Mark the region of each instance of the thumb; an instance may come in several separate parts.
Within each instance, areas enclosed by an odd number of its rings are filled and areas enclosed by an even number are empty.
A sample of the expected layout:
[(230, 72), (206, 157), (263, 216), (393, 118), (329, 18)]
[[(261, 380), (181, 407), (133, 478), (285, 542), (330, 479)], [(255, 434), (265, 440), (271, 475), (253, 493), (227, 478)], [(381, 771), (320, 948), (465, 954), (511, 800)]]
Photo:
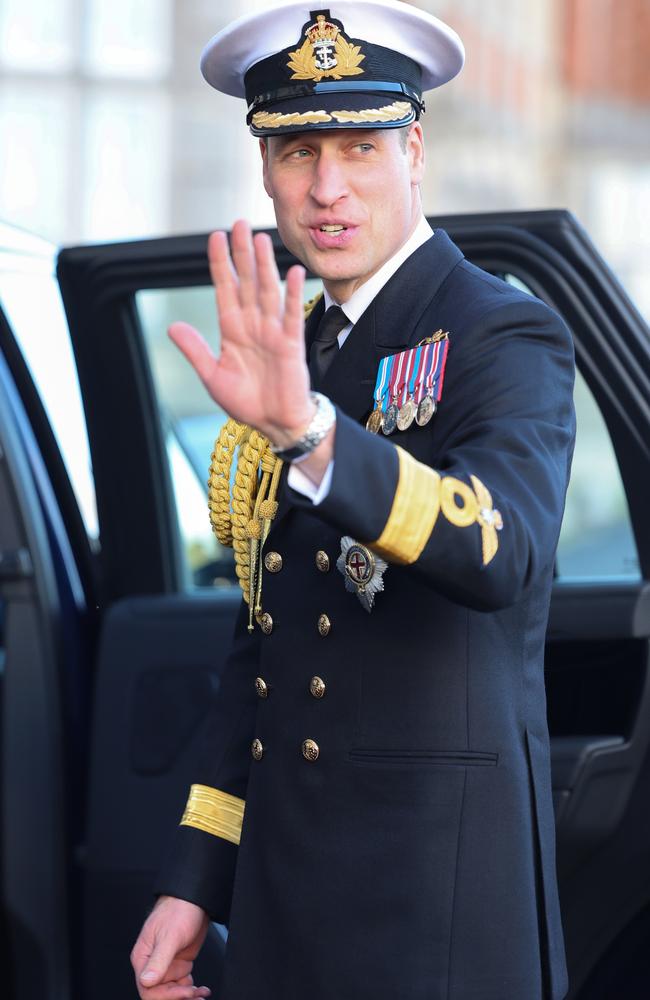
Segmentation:
[(178, 949), (176, 944), (173, 940), (165, 939), (156, 944), (143, 971), (139, 977), (142, 984), (150, 987), (159, 984), (165, 980), (168, 970), (175, 958)]
[(168, 330), (168, 336), (174, 342), (197, 372), (204, 383), (208, 382), (213, 371), (216, 358), (204, 337), (191, 325), (182, 321), (178, 321), (171, 324)]

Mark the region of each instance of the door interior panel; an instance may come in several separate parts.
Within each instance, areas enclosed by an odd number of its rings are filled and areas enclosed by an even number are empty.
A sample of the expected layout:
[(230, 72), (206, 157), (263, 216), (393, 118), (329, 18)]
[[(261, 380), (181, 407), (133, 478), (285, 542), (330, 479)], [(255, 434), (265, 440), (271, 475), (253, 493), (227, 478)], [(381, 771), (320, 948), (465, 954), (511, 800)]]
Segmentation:
[(650, 687), (648, 683), (648, 642), (637, 639), (593, 641), (574, 641), (548, 644), (546, 666), (548, 717), (551, 743), (553, 789), (558, 837), (558, 870), (562, 876), (568, 876), (576, 864), (583, 862), (619, 827), (650, 739)]
[[(144, 918), (153, 902), (152, 885), (172, 832), (182, 813), (201, 747), (203, 725), (218, 689), (221, 670), (230, 644), (234, 620), (240, 600), (240, 588), (215, 592), (125, 599), (113, 605), (105, 617), (100, 638), (93, 712), (93, 735), (90, 768), (92, 776), (85, 883), (86, 967), (84, 995), (89, 1000), (108, 1000), (133, 994), (133, 976), (128, 957)], [(223, 937), (213, 930), (195, 972), (217, 992), (224, 946)], [(112, 968), (109, 977), (96, 975), (98, 969)]]
[(64, 613), (51, 546), (52, 526), (42, 507), (37, 474), (30, 461), (33, 444), (29, 425), (4, 359), (0, 353), (0, 746), (0, 847), (2, 854), (0, 873), (3, 975), (2, 991), (30, 983), (37, 994), (46, 997), (69, 996), (70, 984), (69, 898), (65, 805), (68, 786), (64, 756), (65, 735), (61, 699), (62, 660), (61, 647)]
[[(639, 840), (639, 814), (650, 784), (650, 717), (648, 584), (605, 582), (555, 584), (545, 650), (547, 709), (551, 746), (553, 795), (557, 830), (557, 865), (571, 983), (569, 997), (590, 1000), (598, 995), (593, 977), (585, 986), (595, 956), (611, 949), (613, 962), (620, 953), (627, 926), (634, 926), (635, 915), (647, 905), (650, 864), (647, 854), (633, 851)], [(627, 844), (627, 850), (613, 850), (615, 843)], [(633, 866), (628, 861), (632, 850)]]

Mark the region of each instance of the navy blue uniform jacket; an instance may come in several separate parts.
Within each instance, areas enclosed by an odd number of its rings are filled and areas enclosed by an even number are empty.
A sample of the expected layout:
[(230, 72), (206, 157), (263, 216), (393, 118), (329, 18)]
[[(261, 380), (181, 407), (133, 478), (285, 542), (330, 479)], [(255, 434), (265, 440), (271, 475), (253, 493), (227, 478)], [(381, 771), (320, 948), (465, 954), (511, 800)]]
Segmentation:
[[(247, 633), (244, 610), (207, 731), (208, 751), (156, 890), (196, 902), (230, 928), (221, 1000), (560, 1000), (568, 989), (557, 890), (543, 655), (554, 562), (574, 439), (572, 340), (564, 324), (547, 306), (473, 266), (440, 229), (390, 279), (356, 325), (319, 386), (337, 405), (334, 472), (330, 493), (318, 507), (284, 485), (282, 506), (263, 550), (281, 554), (282, 569), (264, 576), (263, 605), (274, 621), (271, 634)], [(365, 430), (379, 361), (442, 329), (450, 331), (450, 342), (442, 400), (430, 424), (386, 437)], [(335, 565), (343, 534), (372, 546), (390, 562), (371, 615), (349, 591)], [(324, 308), (321, 301), (306, 324), (309, 344)], [(319, 757), (308, 761), (301, 751), (305, 738), (318, 743)], [(332, 621), (329, 634), (321, 636), (316, 623), (323, 612)], [(322, 698), (309, 691), (314, 675), (326, 684)], [(316, 566), (317, 550), (330, 556), (328, 573)], [(263, 744), (260, 760), (250, 754), (255, 739)], [(266, 698), (256, 692), (257, 677), (266, 683)]]

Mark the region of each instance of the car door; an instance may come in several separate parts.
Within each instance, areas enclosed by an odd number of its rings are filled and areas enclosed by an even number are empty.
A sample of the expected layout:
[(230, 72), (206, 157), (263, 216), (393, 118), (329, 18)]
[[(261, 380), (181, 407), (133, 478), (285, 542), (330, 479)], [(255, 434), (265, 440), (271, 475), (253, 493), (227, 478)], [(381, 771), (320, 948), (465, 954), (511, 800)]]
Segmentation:
[[(98, 589), (102, 624), (95, 658), (86, 840), (83, 863), (85, 923), (83, 994), (89, 1000), (106, 1000), (133, 990), (128, 953), (151, 898), (150, 885), (185, 800), (209, 702), (216, 694), (239, 594), (229, 557), (209, 534), (205, 482), (211, 447), (224, 418), (164, 333), (169, 321), (182, 317), (200, 328), (218, 350), (218, 332), (202, 235), (63, 250), (58, 258), (58, 275), (71, 333), (88, 429), (99, 516)], [(558, 871), (573, 998), (592, 999), (607, 974), (617, 979), (621, 940), (650, 913), (650, 858), (646, 850), (650, 813), (648, 646), (650, 634), (650, 406), (650, 346), (647, 327), (572, 215), (559, 211), (446, 217), (429, 220), (446, 229), (470, 260), (541, 297), (563, 315), (573, 334), (577, 365), (578, 445), (558, 558), (547, 643), (547, 684), (558, 842)], [(214, 928), (202, 959), (201, 979), (218, 988), (224, 933)], [(293, 261), (272, 232), (281, 276)], [(645, 976), (641, 953), (625, 966), (630, 976)]]
[[(37, 988), (66, 995), (69, 988), (68, 929), (60, 917), (66, 901), (65, 823), (58, 805), (63, 786), (60, 692), (55, 690), (57, 656), (62, 620), (61, 601), (34, 469), (26, 453), (26, 439), (30, 432), (5, 361), (0, 352), (0, 734), (2, 738), (0, 839), (3, 934), (0, 948), (6, 990), (18, 989), (13, 973), (29, 964)], [(21, 755), (21, 769), (16, 769), (16, 755)]]

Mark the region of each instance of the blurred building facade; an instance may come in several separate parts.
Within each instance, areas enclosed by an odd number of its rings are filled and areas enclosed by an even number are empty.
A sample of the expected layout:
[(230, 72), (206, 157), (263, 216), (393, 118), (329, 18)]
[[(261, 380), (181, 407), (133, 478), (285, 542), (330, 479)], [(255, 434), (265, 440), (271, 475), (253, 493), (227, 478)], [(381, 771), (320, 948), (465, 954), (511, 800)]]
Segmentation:
[[(259, 225), (273, 224), (272, 208), (261, 186), (255, 144), (243, 124), (243, 105), (208, 88), (198, 73), (198, 54), (209, 37), (232, 19), (266, 5), (259, 0), (69, 0), (2, 0), (0, 7), (0, 217), (62, 243), (200, 231), (229, 224), (243, 214)], [(568, 207), (576, 214), (646, 315), (650, 315), (650, 290), (644, 276), (650, 262), (650, 235), (643, 221), (650, 216), (650, 60), (650, 0), (420, 0), (416, 5), (444, 18), (461, 34), (468, 52), (465, 70), (453, 84), (429, 95), (425, 126), (429, 167), (422, 197), (427, 214), (524, 208)]]

